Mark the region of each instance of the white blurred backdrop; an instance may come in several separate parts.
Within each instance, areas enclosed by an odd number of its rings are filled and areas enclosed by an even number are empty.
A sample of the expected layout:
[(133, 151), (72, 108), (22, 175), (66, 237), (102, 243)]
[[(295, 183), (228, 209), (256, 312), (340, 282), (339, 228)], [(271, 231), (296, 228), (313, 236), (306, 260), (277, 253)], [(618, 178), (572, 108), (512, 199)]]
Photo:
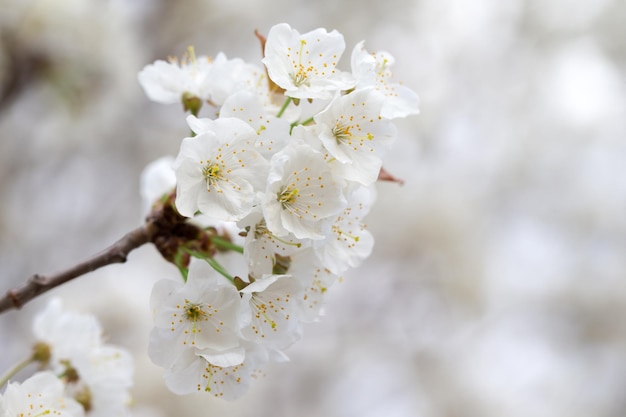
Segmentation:
[(303, 33), (321, 26), (343, 32), (348, 48), (339, 66), (348, 69), (351, 47), (364, 38), (369, 50), (386, 50), (396, 57), (395, 76), (421, 95), (421, 115), (399, 121), (399, 140), (383, 165), (406, 184), (378, 183), (378, 200), (367, 222), (377, 242), (372, 256), (331, 290), (325, 318), (305, 327), (304, 339), (287, 351), (291, 363), (269, 366), (244, 399), (231, 404), (202, 395), (178, 397), (165, 390), (160, 371), (145, 355), (151, 323), (148, 301), (153, 282), (176, 273), (149, 245), (131, 254), (128, 264), (109, 266), (40, 297), (22, 309), (0, 315), (0, 373), (22, 358), (32, 340), (30, 320), (50, 296), (61, 296), (67, 307), (98, 315), (111, 342), (131, 349), (137, 362), (133, 415), (141, 417), (188, 416), (463, 417), (623, 416), (626, 411), (626, 5), (622, 0), (477, 0), (295, 1), (211, 0), (0, 0), (0, 292), (16, 286), (34, 273), (56, 272), (106, 247), (142, 220), (138, 183), (143, 166), (162, 155), (175, 154), (187, 130), (180, 107), (149, 103), (136, 81), (137, 72), (149, 62), (182, 53), (193, 44), (197, 53), (258, 61), (261, 51), (252, 31), (266, 33), (274, 23), (287, 22)]

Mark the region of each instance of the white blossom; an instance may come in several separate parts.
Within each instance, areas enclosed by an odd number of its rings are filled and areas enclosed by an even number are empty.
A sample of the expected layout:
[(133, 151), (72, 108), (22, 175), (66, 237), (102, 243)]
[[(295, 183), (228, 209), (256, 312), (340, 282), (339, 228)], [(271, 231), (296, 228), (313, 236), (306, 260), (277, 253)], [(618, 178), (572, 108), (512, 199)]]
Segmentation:
[(217, 277), (204, 275), (198, 264), (204, 261), (195, 259), (190, 263), (187, 283), (166, 279), (159, 281), (155, 284), (151, 297), (151, 305), (153, 309), (155, 326), (150, 334), (149, 355), (153, 362), (164, 367), (170, 367), (184, 351), (190, 348), (199, 349), (209, 348), (218, 351), (224, 351), (239, 346), (239, 308), (241, 299), (235, 287), (227, 283), (222, 285), (218, 284)]
[(406, 116), (419, 113), (419, 97), (414, 91), (399, 83), (391, 81), (392, 77), (392, 73), (390, 67), (394, 64), (395, 60), (391, 54), (385, 51), (370, 53), (364, 48), (364, 43), (362, 40), (354, 47), (351, 58), (352, 73), (357, 80), (357, 89), (373, 87), (384, 97), (384, 103), (381, 110), (382, 117), (390, 119)]
[(301, 337), (301, 328), (300, 324), (301, 308), (297, 301), (302, 295), (302, 285), (298, 280), (288, 275), (265, 275), (240, 290), (244, 309), (250, 313), (250, 324), (242, 329), (242, 335), (247, 340), (277, 349), (284, 349), (292, 344)]
[(177, 183), (176, 207), (181, 214), (191, 218), (197, 211), (219, 220), (236, 221), (244, 217), (252, 208), (255, 203), (255, 192), (263, 188), (268, 162), (253, 148), (256, 137), (254, 130), (246, 123), (236, 118), (221, 118), (214, 121), (207, 119), (201, 120), (189, 115), (188, 120), (192, 128), (200, 129), (197, 136), (184, 138), (174, 165)]
[(362, 261), (370, 255), (374, 244), (373, 236), (366, 228), (364, 219), (373, 201), (373, 189), (359, 186), (347, 193), (348, 204), (346, 208), (335, 218), (328, 222), (325, 229), (328, 239), (313, 242), (313, 248), (321, 263), (335, 274), (341, 274), (351, 267), (358, 267)]
[(246, 62), (239, 58), (229, 59), (222, 53), (218, 53), (212, 62), (210, 75), (207, 80), (207, 86), (210, 96), (210, 101), (217, 106), (221, 106), (229, 96), (240, 91), (252, 91), (256, 92), (267, 91), (267, 78), (263, 69), (255, 65)]
[(183, 95), (187, 93), (202, 100), (209, 100), (211, 96), (210, 88), (212, 62), (210, 58), (205, 56), (196, 57), (191, 47), (189, 54), (179, 62), (177, 59), (173, 58), (168, 61), (158, 60), (142, 69), (138, 75), (139, 82), (149, 99), (163, 104), (180, 103)]
[(307, 145), (298, 143), (289, 146), (273, 156), (270, 162), (270, 170), (267, 187), (262, 206), (264, 215), (268, 229), (276, 236), (284, 236), (291, 233), (298, 238), (322, 239), (324, 237), (320, 232), (320, 220), (337, 214), (345, 205), (345, 200), (341, 191), (322, 155), (311, 147)]
[(83, 407), (73, 399), (66, 396), (64, 392), (64, 384), (52, 372), (38, 372), (26, 380), (22, 383), (13, 382), (8, 384), (4, 393), (0, 395), (0, 416), (4, 417), (25, 416), (39, 416), (48, 415), (62, 417), (81, 417), (85, 416)]
[(77, 398), (87, 398), (89, 403), (87, 415), (91, 417), (127, 416), (131, 399), (129, 391), (132, 385), (133, 371), (133, 359), (127, 351), (111, 345), (105, 345), (90, 351), (87, 355), (76, 358), (71, 364), (81, 378), (77, 381), (68, 381), (66, 390)]
[(77, 357), (82, 357), (102, 345), (102, 329), (97, 319), (91, 315), (64, 310), (61, 300), (53, 297), (47, 305), (35, 318), (33, 322), (33, 332), (38, 342), (45, 342), (50, 349), (51, 356), (50, 365), (54, 371), (63, 371), (64, 367), (61, 363), (67, 361), (74, 362)]
[(133, 381), (133, 361), (131, 355), (124, 349), (103, 343), (101, 327), (94, 316), (64, 310), (60, 300), (56, 298), (51, 300), (45, 309), (37, 315), (34, 321), (33, 329), (38, 341), (46, 343), (50, 349), (51, 357), (48, 366), (56, 373), (63, 375), (75, 375), (66, 379), (66, 395), (80, 400), (88, 409), (88, 416), (120, 416), (127, 415), (130, 398), (129, 390)]
[(304, 289), (299, 301), (302, 315), (299, 319), (303, 322), (310, 322), (317, 321), (323, 313), (327, 291), (331, 287), (338, 277), (322, 264), (319, 259), (315, 254), (312, 248), (308, 248), (291, 256), (291, 263), (287, 272), (298, 279), (301, 283)]
[(233, 355), (228, 355), (229, 351), (219, 357), (208, 358), (198, 354), (192, 350), (185, 350), (175, 364), (165, 372), (164, 378), (167, 386), (172, 392), (181, 395), (202, 392), (231, 401), (241, 397), (248, 389), (253, 376), (260, 366), (267, 362), (269, 358), (268, 353), (258, 347), (252, 345), (245, 351), (245, 355), (240, 355), (239, 350)]
[(141, 173), (140, 182), (140, 194), (142, 198), (143, 210), (144, 215), (148, 214), (151, 208), (160, 198), (174, 190), (176, 186), (176, 179), (173, 167), (174, 158), (170, 156), (165, 156), (153, 161), (147, 165)]
[(274, 154), (284, 148), (290, 140), (290, 122), (285, 118), (278, 118), (269, 114), (263, 104), (259, 95), (248, 90), (244, 90), (230, 96), (225, 102), (221, 110), (220, 117), (235, 117), (244, 121), (250, 125), (256, 132), (255, 148), (264, 156), (269, 159)]
[(247, 262), (249, 270), (249, 274), (255, 277), (259, 277), (265, 274), (271, 274), (277, 261), (277, 256), (287, 257), (300, 248), (309, 244), (309, 239), (298, 239), (291, 233), (280, 237), (276, 236), (269, 230), (261, 212), (253, 212), (239, 223), (243, 227), (247, 229), (244, 245), (244, 256)]
[(323, 28), (316, 29), (303, 35), (285, 23), (272, 26), (268, 34), (263, 62), (266, 66), (269, 76), (277, 85), (286, 90), (285, 94), (290, 97), (297, 98), (331, 98), (334, 92), (338, 90), (348, 90), (354, 86), (355, 82), (351, 74), (342, 72), (335, 68), (345, 49), (345, 43), (342, 35), (334, 30), (329, 33)]
[(394, 124), (380, 116), (382, 101), (372, 88), (353, 92), (337, 98), (322, 112), (315, 116), (315, 120), (319, 127), (319, 137), (328, 155), (327, 160), (337, 162), (333, 164), (333, 171), (336, 175), (352, 181), (356, 181), (364, 185), (369, 185), (376, 181), (382, 164), (382, 158), (385, 152), (391, 145), (395, 139), (396, 131)]
[[(256, 66), (220, 53), (213, 59), (196, 59), (191, 49), (188, 61), (158, 62), (141, 70), (139, 79), (150, 98), (163, 102), (174, 102), (191, 95), (214, 107), (213, 118), (186, 117), (193, 137), (184, 138), (171, 168), (166, 160), (149, 166), (142, 179), (142, 195), (151, 204), (176, 184), (176, 207), (189, 223), (203, 229), (218, 230), (218, 236), (227, 236), (228, 243), (213, 238), (216, 254), (192, 254), (186, 281), (161, 280), (155, 284), (150, 301), (154, 317), (154, 327), (150, 334), (149, 355), (154, 363), (165, 368), (164, 380), (169, 390), (180, 395), (202, 392), (232, 401), (244, 394), (259, 367), (268, 362), (287, 360), (283, 350), (301, 338), (303, 323), (317, 320), (323, 312), (327, 291), (348, 268), (359, 266), (372, 251), (374, 241), (364, 221), (375, 196), (371, 185), (378, 179), (384, 155), (396, 138), (396, 129), (391, 119), (419, 112), (417, 94), (390, 79), (393, 57), (385, 52), (369, 54), (360, 42), (352, 51), (352, 73), (343, 72), (337, 66), (346, 46), (342, 34), (320, 28), (302, 35), (285, 23), (272, 26), (266, 38), (263, 62), (266, 72)], [(99, 386), (89, 365), (94, 355), (76, 359), (91, 388)], [(100, 396), (118, 404), (125, 390), (102, 390)], [(281, 103), (271, 82), (284, 91)], [(108, 415), (116, 415), (116, 409), (109, 407)], [(212, 256), (208, 263), (197, 257)], [(210, 267), (228, 279), (222, 280)], [(122, 368), (113, 373), (123, 377)]]

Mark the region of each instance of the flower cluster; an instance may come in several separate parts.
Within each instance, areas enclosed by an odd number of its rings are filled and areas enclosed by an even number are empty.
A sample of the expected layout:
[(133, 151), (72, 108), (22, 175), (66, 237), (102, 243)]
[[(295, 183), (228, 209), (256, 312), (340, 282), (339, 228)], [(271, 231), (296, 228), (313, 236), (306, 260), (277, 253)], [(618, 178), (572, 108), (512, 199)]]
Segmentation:
[[(163, 280), (155, 284), (151, 299), (155, 327), (150, 336), (149, 354), (154, 363), (166, 368), (165, 381), (170, 390), (180, 395), (200, 391), (231, 400), (243, 395), (251, 379), (265, 362), (285, 360), (284, 350), (301, 337), (302, 323), (316, 320), (321, 313), (327, 289), (349, 268), (358, 266), (372, 251), (373, 239), (364, 222), (375, 196), (373, 185), (381, 172), (383, 158), (397, 136), (392, 119), (418, 113), (418, 96), (408, 88), (393, 82), (390, 68), (394, 61), (389, 53), (368, 53), (361, 42), (353, 49), (350, 72), (337, 68), (346, 45), (340, 32), (317, 29), (302, 35), (285, 23), (272, 27), (266, 39), (259, 35), (264, 47), (264, 68), (219, 54), (215, 59), (195, 55), (192, 48), (184, 60), (158, 61), (139, 72), (139, 81), (150, 99), (163, 103), (181, 102), (192, 113), (186, 118), (193, 135), (183, 139), (173, 164), (158, 162), (145, 173), (143, 194), (153, 200), (176, 187), (175, 207), (191, 222), (219, 230), (230, 230), (230, 248), (241, 248), (243, 265), (234, 276), (216, 254), (187, 250), (175, 259), (184, 280)], [(209, 107), (208, 117), (199, 117), (200, 109)]]
[(102, 417), (128, 415), (128, 408), (130, 401), (129, 389), (132, 385), (133, 363), (132, 358), (128, 352), (116, 346), (105, 344), (102, 339), (102, 330), (95, 317), (63, 310), (60, 300), (54, 298), (43, 311), (35, 318), (33, 329), (37, 341), (30, 361), (39, 361), (41, 370), (22, 383), (9, 383), (4, 394), (0, 396), (0, 416), (19, 416), (44, 415)]

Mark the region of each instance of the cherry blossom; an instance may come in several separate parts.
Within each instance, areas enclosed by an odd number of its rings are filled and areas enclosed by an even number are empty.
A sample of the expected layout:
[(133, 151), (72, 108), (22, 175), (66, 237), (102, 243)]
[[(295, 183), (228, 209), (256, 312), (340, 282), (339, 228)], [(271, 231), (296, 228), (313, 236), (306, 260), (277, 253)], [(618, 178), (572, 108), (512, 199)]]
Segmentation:
[(142, 198), (144, 216), (147, 215), (154, 204), (165, 195), (173, 191), (176, 186), (176, 179), (173, 167), (174, 159), (172, 156), (164, 156), (148, 164), (141, 173), (140, 182), (140, 194)]
[(187, 283), (165, 279), (155, 283), (151, 297), (151, 305), (153, 309), (155, 326), (150, 336), (149, 355), (156, 364), (166, 367), (171, 366), (182, 352), (189, 348), (205, 349), (209, 348), (220, 352), (239, 346), (238, 328), (240, 297), (235, 287), (227, 283), (219, 285), (216, 276), (207, 276), (202, 273), (204, 270), (198, 266), (201, 260), (194, 259), (189, 268)]
[(265, 56), (262, 61), (266, 66), (269, 76), (277, 85), (286, 90), (285, 94), (290, 97), (297, 98), (330, 98), (337, 90), (347, 90), (355, 86), (355, 81), (349, 73), (342, 72), (335, 68), (345, 49), (345, 43), (342, 35), (334, 30), (329, 33), (324, 29), (320, 28), (307, 33), (301, 34), (286, 23), (282, 23), (274, 26), (270, 29), (265, 46)]
[(390, 67), (396, 62), (392, 55), (384, 51), (372, 53), (368, 53), (364, 46), (364, 41), (361, 41), (354, 47), (351, 58), (352, 73), (357, 80), (357, 89), (373, 87), (384, 97), (384, 103), (381, 110), (381, 116), (390, 119), (406, 116), (419, 113), (419, 98), (416, 93), (407, 87), (399, 83), (391, 81), (392, 75)]
[(72, 365), (79, 377), (77, 381), (68, 380), (66, 391), (81, 402), (88, 410), (87, 415), (91, 417), (124, 416), (128, 415), (128, 407), (131, 402), (129, 390), (132, 386), (133, 366), (133, 360), (128, 352), (115, 346), (104, 345), (90, 351), (87, 355), (75, 358)]
[(276, 236), (269, 230), (261, 212), (253, 212), (246, 218), (242, 220), (239, 224), (247, 230), (244, 245), (244, 256), (247, 261), (249, 270), (249, 274), (255, 277), (259, 277), (265, 274), (271, 274), (275, 267), (277, 262), (277, 257), (287, 257), (302, 247), (306, 247), (310, 241), (306, 239), (299, 239), (290, 234), (280, 237)]
[[(384, 156), (397, 137), (392, 119), (418, 113), (419, 98), (413, 91), (392, 80), (393, 57), (387, 52), (368, 53), (362, 41), (352, 50), (351, 72), (340, 71), (338, 65), (346, 45), (341, 33), (320, 28), (302, 34), (285, 23), (272, 26), (265, 42), (262, 66), (218, 53), (215, 57), (197, 56), (191, 46), (183, 59), (158, 60), (139, 71), (138, 79), (148, 98), (160, 103), (183, 103), (191, 135), (181, 140), (178, 155), (158, 159), (146, 167), (140, 179), (146, 225), (128, 234), (103, 254), (118, 262), (130, 251), (121, 247), (153, 242), (166, 259), (178, 267), (181, 277), (156, 281), (149, 301), (155, 325), (149, 334), (148, 355), (153, 362), (164, 369), (164, 382), (174, 394), (203, 393), (228, 400), (240, 398), (266, 363), (288, 360), (283, 351), (302, 338), (303, 323), (315, 321), (323, 314), (327, 293), (344, 272), (359, 265), (371, 254), (375, 240), (364, 222), (375, 197), (374, 182), (379, 178)], [(103, 329), (94, 316), (64, 310), (60, 301), (54, 298), (34, 320), (35, 353), (1, 378), (4, 384), (34, 360), (44, 369), (21, 383), (10, 382), (0, 397), (0, 417), (47, 415), (104, 417), (128, 416), (134, 359), (122, 348), (104, 343)], [(18, 291), (7, 293), (16, 306), (23, 301)], [(210, 105), (210, 117), (197, 118), (203, 105)], [(46, 290), (45, 278), (28, 282)], [(85, 265), (103, 262), (100, 254)], [(169, 197), (175, 189), (174, 208)]]
[(323, 313), (327, 292), (346, 270), (359, 266), (371, 253), (375, 241), (364, 220), (375, 197), (374, 182), (378, 180), (385, 154), (396, 139), (396, 128), (392, 119), (418, 113), (418, 95), (392, 79), (393, 58), (388, 52), (368, 53), (361, 42), (352, 51), (350, 74), (337, 67), (346, 45), (341, 33), (320, 28), (302, 34), (284, 23), (272, 26), (265, 41), (263, 62), (265, 69), (219, 52), (214, 59), (190, 57), (179, 64), (158, 62), (141, 70), (140, 81), (150, 98), (166, 102), (177, 101), (188, 94), (212, 106), (211, 117), (197, 118), (198, 108), (184, 107), (193, 114), (186, 118), (193, 136), (184, 138), (172, 166), (165, 160), (150, 166), (142, 181), (142, 193), (149, 204), (176, 186), (176, 207), (187, 223), (202, 229), (219, 230), (215, 254), (191, 253), (188, 274), (180, 281), (167, 279), (155, 283), (151, 298), (155, 326), (150, 334), (149, 355), (154, 363), (165, 368), (164, 382), (172, 392), (180, 395), (202, 392), (231, 401), (243, 395), (260, 366), (270, 362), (287, 360), (283, 351), (302, 337), (303, 323), (318, 320)]
[(210, 94), (210, 100), (214, 105), (221, 106), (229, 96), (240, 91), (249, 91), (263, 94), (263, 91), (267, 91), (267, 78), (264, 69), (258, 66), (246, 62), (239, 58), (229, 59), (222, 53), (218, 53), (215, 58), (211, 63), (211, 71), (210, 75), (207, 79), (207, 87)]
[(73, 399), (66, 396), (64, 392), (65, 387), (61, 380), (51, 372), (38, 372), (22, 383), (9, 383), (4, 394), (0, 395), (0, 416), (12, 417), (15, 416), (31, 416), (52, 415), (62, 417), (82, 417), (85, 415), (83, 407)]
[(94, 316), (65, 310), (59, 299), (55, 298), (34, 319), (33, 330), (38, 342), (48, 345), (51, 358), (45, 365), (56, 373), (64, 376), (66, 396), (76, 398), (88, 411), (88, 416), (122, 416), (127, 414), (130, 401), (129, 391), (133, 381), (133, 359), (127, 351), (119, 347), (102, 343), (102, 328)]
[(256, 191), (263, 188), (268, 163), (254, 148), (256, 133), (247, 123), (235, 118), (221, 118), (214, 121), (206, 119), (201, 121), (190, 115), (189, 120), (190, 127), (199, 128), (204, 125), (205, 129), (197, 131), (198, 135), (184, 139), (174, 166), (177, 182), (176, 207), (183, 216), (192, 217), (197, 211), (220, 220), (229, 221), (237, 221), (244, 217), (252, 208)]
[(302, 293), (302, 285), (298, 280), (288, 275), (265, 275), (240, 290), (242, 294), (242, 303), (246, 309), (250, 308), (251, 318), (250, 324), (242, 329), (242, 335), (247, 340), (278, 349), (283, 349), (289, 346), (301, 337), (300, 315), (301, 317), (300, 306), (297, 302)]
[(299, 319), (303, 322), (310, 322), (317, 321), (323, 313), (327, 291), (339, 277), (322, 264), (312, 248), (307, 248), (291, 256), (291, 261), (290, 266), (287, 272), (298, 279), (302, 284), (304, 290), (299, 301), (302, 315)]
[(232, 355), (228, 355), (228, 352), (214, 358), (202, 356), (191, 350), (185, 350), (175, 364), (166, 371), (164, 377), (167, 387), (173, 392), (180, 395), (190, 394), (196, 392), (201, 392), (230, 401), (240, 398), (248, 389), (254, 375), (259, 372), (259, 367), (268, 362), (271, 357), (271, 353), (255, 345), (249, 345), (244, 354), (240, 354), (240, 348)]
[(194, 50), (190, 48), (187, 55), (180, 61), (173, 57), (168, 61), (158, 60), (144, 68), (138, 75), (138, 79), (146, 94), (152, 100), (163, 104), (180, 103), (184, 93), (205, 101), (211, 98), (210, 84), (212, 63), (210, 58), (205, 56), (196, 57)]
[(268, 229), (276, 236), (285, 236), (291, 233), (297, 238), (323, 239), (324, 237), (320, 232), (320, 220), (337, 214), (346, 204), (340, 187), (333, 177), (330, 169), (323, 159), (323, 155), (307, 145), (298, 143), (289, 146), (273, 156), (270, 162), (271, 167), (267, 182), (267, 187), (262, 204), (264, 215)]
[(356, 181), (364, 185), (369, 185), (376, 181), (382, 164), (382, 156), (395, 140), (396, 129), (392, 122), (382, 118), (380, 114), (383, 102), (372, 88), (353, 92), (337, 98), (322, 112), (315, 116), (315, 120), (318, 124), (321, 131), (319, 138), (332, 161), (337, 161), (333, 168), (336, 175), (352, 181)]
[(313, 242), (313, 248), (320, 261), (324, 265), (333, 273), (340, 274), (351, 268), (359, 266), (363, 260), (371, 254), (374, 243), (373, 237), (363, 222), (373, 200), (373, 189), (359, 186), (348, 192), (348, 205), (336, 218), (326, 224), (327, 239)]
[(62, 361), (71, 361), (102, 345), (102, 329), (98, 321), (94, 316), (65, 310), (59, 298), (53, 298), (47, 305), (35, 318), (33, 322), (33, 332), (38, 342), (42, 342), (48, 345), (51, 355), (50, 365), (53, 369), (58, 371), (63, 369)]
[(255, 149), (265, 157), (269, 159), (274, 154), (284, 148), (290, 140), (290, 122), (284, 118), (278, 118), (271, 114), (267, 114), (267, 109), (264, 107), (260, 97), (256, 94), (248, 90), (244, 90), (230, 96), (225, 102), (221, 110), (220, 117), (234, 117), (242, 120), (249, 124), (256, 132)]

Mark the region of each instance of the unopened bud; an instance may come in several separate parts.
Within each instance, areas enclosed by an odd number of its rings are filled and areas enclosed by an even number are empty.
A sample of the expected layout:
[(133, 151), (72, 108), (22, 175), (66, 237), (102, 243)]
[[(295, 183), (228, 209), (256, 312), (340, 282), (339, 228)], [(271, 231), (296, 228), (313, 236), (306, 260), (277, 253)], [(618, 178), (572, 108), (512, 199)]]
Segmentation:
[(182, 94), (181, 100), (183, 105), (184, 111), (188, 111), (195, 116), (198, 115), (203, 103), (201, 99), (195, 96), (190, 93), (186, 92)]
[(51, 350), (49, 345), (44, 342), (37, 342), (33, 347), (33, 355), (32, 357), (33, 361), (36, 361), (43, 365), (47, 365), (50, 360), (51, 356)]
[(60, 363), (65, 367), (65, 371), (61, 374), (66, 383), (76, 383), (81, 380), (77, 370), (72, 366), (69, 360), (64, 360)]
[(75, 400), (82, 405), (85, 411), (88, 412), (92, 409), (92, 397), (91, 392), (88, 387), (85, 386), (84, 388), (76, 393), (74, 397)]
[(238, 291), (240, 291), (244, 288), (248, 286), (250, 284), (249, 282), (245, 282), (241, 277), (237, 276), (235, 276), (234, 279), (234, 283)]
[(277, 254), (275, 254), (275, 262), (273, 266), (273, 270), (272, 273), (277, 275), (281, 275), (286, 274), (291, 264), (291, 258), (288, 256), (284, 256)]

